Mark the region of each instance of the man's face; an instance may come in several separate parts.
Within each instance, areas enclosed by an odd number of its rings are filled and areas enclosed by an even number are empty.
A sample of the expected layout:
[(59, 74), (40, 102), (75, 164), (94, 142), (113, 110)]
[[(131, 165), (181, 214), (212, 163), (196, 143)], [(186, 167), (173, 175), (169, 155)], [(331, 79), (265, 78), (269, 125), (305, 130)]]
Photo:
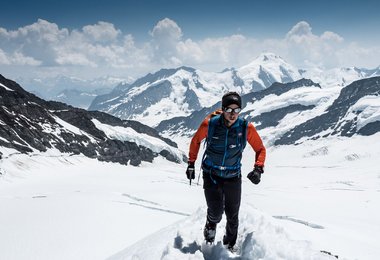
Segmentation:
[(239, 113), (235, 113), (234, 110), (234, 109), (239, 108), (239, 106), (235, 104), (232, 104), (227, 107), (227, 108), (231, 108), (233, 110), (230, 112), (226, 112), (224, 108), (223, 113), (224, 118), (226, 121), (227, 126), (230, 126), (235, 123), (238, 118)]

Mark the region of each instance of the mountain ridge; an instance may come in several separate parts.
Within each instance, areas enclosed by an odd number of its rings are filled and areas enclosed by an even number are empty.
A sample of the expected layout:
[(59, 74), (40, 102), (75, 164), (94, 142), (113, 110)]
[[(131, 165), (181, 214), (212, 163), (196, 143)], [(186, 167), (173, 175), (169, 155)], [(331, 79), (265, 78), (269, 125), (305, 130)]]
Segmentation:
[[(159, 154), (171, 161), (180, 162), (186, 158), (178, 152), (173, 152), (177, 149), (175, 143), (161, 136), (154, 130), (137, 122), (125, 121), (102, 112), (95, 111), (91, 112), (54, 101), (46, 101), (26, 91), (15, 82), (7, 79), (0, 75), (0, 146), (12, 148), (22, 153), (31, 153), (35, 151), (45, 152), (49, 149), (57, 148), (60, 152), (77, 154), (81, 153), (88, 157), (100, 160), (118, 162), (124, 164), (140, 165), (142, 161), (152, 162)], [(120, 140), (116, 137), (108, 135), (97, 127), (94, 120), (103, 124), (111, 123), (110, 128), (114, 127), (134, 133), (127, 138)], [(145, 137), (139, 135), (150, 136), (155, 143), (160, 144), (161, 150), (154, 145), (144, 146), (135, 142)]]
[(188, 116), (193, 112), (218, 101), (220, 92), (235, 91), (243, 94), (264, 89), (268, 87), (273, 83), (277, 81), (289, 82), (300, 79), (302, 77), (293, 66), (287, 63), (279, 56), (272, 54), (266, 54), (260, 56), (255, 60), (249, 64), (237, 69), (232, 68), (218, 73), (210, 72), (205, 72), (188, 67), (183, 66), (175, 69), (162, 69), (153, 74), (150, 73), (139, 79), (123, 90), (122, 89), (113, 95), (112, 93), (95, 98), (88, 110), (98, 110), (109, 113), (124, 119), (131, 119), (140, 121), (152, 126), (156, 126), (163, 120), (179, 116)]
[[(345, 136), (349, 137), (355, 134), (364, 135), (370, 135), (380, 131), (380, 106), (376, 104), (380, 101), (380, 76), (356, 81), (343, 88), (337, 87), (324, 89), (318, 84), (308, 79), (303, 79), (293, 82), (284, 84), (280, 83), (275, 83), (267, 89), (242, 95), (243, 109), (240, 116), (253, 123), (268, 146), (300, 143), (308, 139), (321, 138), (331, 135)], [(220, 101), (210, 107), (199, 110), (186, 117), (177, 117), (162, 121), (155, 129), (168, 137), (184, 136), (191, 137), (206, 116), (222, 106)]]

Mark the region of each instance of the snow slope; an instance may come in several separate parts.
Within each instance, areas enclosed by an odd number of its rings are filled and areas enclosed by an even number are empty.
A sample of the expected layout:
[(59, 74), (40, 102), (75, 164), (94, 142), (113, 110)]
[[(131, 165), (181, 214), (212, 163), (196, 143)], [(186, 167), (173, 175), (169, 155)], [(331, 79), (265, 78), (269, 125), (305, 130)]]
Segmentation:
[[(266, 171), (259, 186), (252, 185), (244, 178), (238, 242), (241, 252), (241, 259), (336, 259), (321, 251), (328, 252), (342, 259), (376, 259), (380, 254), (380, 250), (377, 244), (379, 240), (380, 214), (378, 207), (380, 200), (380, 173), (377, 169), (375, 160), (380, 156), (380, 149), (373, 144), (380, 141), (380, 133), (369, 137), (356, 136), (352, 138), (326, 139), (302, 144), (298, 146), (285, 146), (269, 149)], [(203, 254), (200, 249), (202, 238), (202, 228), (204, 224), (205, 209), (201, 208), (185, 221), (178, 222), (142, 240), (111, 257), (112, 260), (121, 259), (231, 259), (225, 250), (219, 243), (214, 247), (214, 251)], [(252, 160), (253, 152), (249, 150), (244, 154), (243, 171), (248, 173)], [(217, 241), (221, 241), (223, 235), (225, 218), (217, 228)]]
[[(173, 193), (181, 194), (185, 184), (174, 163), (167, 164), (163, 158), (157, 159), (155, 164), (145, 164), (141, 167), (126, 167), (116, 163), (106, 163), (80, 156), (70, 156), (50, 151), (49, 154), (37, 154), (33, 156), (14, 154), (1, 148), (3, 158), (0, 163), (2, 174), (0, 178), (0, 259), (14, 260), (25, 259), (103, 259), (155, 231), (187, 216), (189, 208), (195, 208), (194, 203), (187, 203), (187, 207), (182, 206), (183, 201), (172, 200)], [(194, 191), (192, 195), (199, 202), (202, 196)], [(184, 200), (191, 200), (185, 196)], [(163, 189), (170, 192), (162, 192)], [(156, 169), (159, 164), (160, 169)]]
[[(228, 259), (229, 254), (218, 244), (204, 256), (199, 249), (205, 217), (205, 203), (201, 184), (189, 186), (184, 174), (186, 166), (172, 163), (158, 157), (151, 163), (143, 163), (141, 167), (125, 166), (118, 164), (101, 162), (80, 156), (70, 156), (51, 151), (47, 153), (30, 156), (15, 153), (11, 149), (0, 148), (2, 154), (0, 182), (0, 259), (189, 259)], [(250, 183), (245, 176), (252, 168), (253, 156), (251, 149), (246, 149), (243, 161), (243, 193), (238, 242), (243, 259), (335, 259), (322, 251), (330, 252), (342, 259), (376, 259), (380, 254), (378, 243), (380, 239), (380, 174), (376, 161), (380, 154), (377, 144), (380, 140), (380, 133), (370, 136), (356, 136), (349, 138), (329, 138), (306, 142), (296, 146), (269, 147), (265, 171), (261, 183), (256, 186)], [(224, 218), (217, 231), (217, 242), (221, 241), (225, 222)], [(179, 147), (187, 147), (189, 140), (184, 138)]]
[[(230, 259), (236, 257), (225, 249), (221, 242), (224, 232), (225, 218), (220, 224), (217, 229), (218, 234), (216, 238), (219, 241), (213, 246), (208, 246), (203, 243), (202, 227), (205, 221), (206, 209), (202, 208), (185, 220), (178, 222), (168, 227), (161, 230), (119, 253), (109, 258), (109, 260), (126, 259)], [(291, 240), (285, 229), (273, 221), (272, 217), (254, 208), (248, 204), (243, 204), (240, 219), (239, 236), (237, 242), (239, 249), (239, 256), (244, 259), (334, 259), (313, 248), (310, 242), (299, 240)]]

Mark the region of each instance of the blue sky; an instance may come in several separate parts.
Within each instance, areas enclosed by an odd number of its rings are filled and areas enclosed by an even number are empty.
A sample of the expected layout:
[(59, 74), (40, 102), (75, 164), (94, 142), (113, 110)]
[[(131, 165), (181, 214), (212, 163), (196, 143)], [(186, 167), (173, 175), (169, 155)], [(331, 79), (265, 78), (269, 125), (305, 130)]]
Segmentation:
[(317, 1), (281, 1), (277, 0), (255, 1), (240, 0), (232, 1), (195, 1), (166, 0), (158, 1), (131, 0), (89, 1), (66, 1), (44, 0), (35, 1), (5, 0), (1, 4), (0, 27), (0, 70), (14, 73), (29, 66), (41, 74), (77, 73), (89, 77), (100, 73), (137, 76), (164, 67), (173, 67), (184, 65), (211, 71), (218, 71), (226, 67), (236, 67), (244, 65), (263, 52), (269, 51), (278, 54), (297, 67), (318, 66), (326, 68), (343, 66), (374, 67), (380, 65), (380, 20), (379, 16), (380, 2), (372, 0), (364, 1), (321, 0)]
[(34, 1), (4, 0), (1, 6), (0, 26), (9, 29), (15, 29), (34, 22), (40, 18), (56, 23), (61, 26), (73, 29), (78, 28), (101, 21), (106, 21), (112, 23), (126, 33), (132, 33), (137, 38), (144, 37), (156, 22), (167, 17), (176, 21), (185, 32), (187, 36), (196, 39), (229, 35), (236, 33), (243, 33), (248, 36), (254, 36), (259, 38), (279, 36), (299, 21), (305, 20), (311, 24), (316, 33), (328, 30), (334, 31), (348, 38), (358, 40), (359, 36), (365, 40), (378, 39), (380, 32), (380, 20), (379, 15), (380, 1), (371, 0), (357, 1), (327, 0), (309, 1), (288, 1), (272, 0), (260, 1), (238, 0), (234, 1), (218, 0), (211, 1), (203, 0), (184, 1), (174, 0), (148, 1), (144, 0), (74, 1), (42, 0)]

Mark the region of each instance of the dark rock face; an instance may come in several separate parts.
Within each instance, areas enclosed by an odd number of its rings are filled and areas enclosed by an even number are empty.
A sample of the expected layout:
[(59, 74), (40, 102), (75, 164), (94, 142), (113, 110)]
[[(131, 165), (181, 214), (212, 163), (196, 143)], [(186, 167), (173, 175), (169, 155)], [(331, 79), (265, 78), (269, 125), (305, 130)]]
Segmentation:
[(266, 112), (252, 118), (248, 115), (245, 119), (251, 122), (254, 121), (257, 130), (263, 129), (267, 127), (273, 127), (277, 126), (282, 119), (288, 114), (312, 109), (316, 106), (312, 105), (306, 106), (298, 104), (294, 104), (296, 105), (292, 105), (279, 109), (273, 110), (269, 112)]
[[(301, 124), (284, 134), (280, 139), (275, 142), (275, 145), (286, 144), (293, 144), (303, 137), (311, 137), (316, 138), (325, 137), (329, 135), (338, 135), (350, 137), (355, 134), (370, 135), (380, 131), (380, 122), (376, 121), (365, 126), (357, 131), (357, 115), (355, 118), (348, 120), (344, 120), (344, 117), (352, 105), (354, 105), (360, 98), (367, 96), (380, 96), (380, 77), (375, 77), (373, 78), (363, 79), (355, 82), (343, 88), (339, 96), (327, 110), (325, 113)], [(327, 132), (322, 135), (317, 135), (325, 131)], [(358, 115), (361, 112), (357, 112)]]
[[(96, 158), (103, 161), (117, 162), (124, 164), (138, 165), (143, 161), (153, 162), (154, 157), (159, 155), (148, 148), (142, 146), (138, 146), (136, 143), (111, 139), (106, 136), (104, 132), (96, 128), (92, 120), (96, 119), (102, 123), (117, 126), (130, 127), (139, 133), (143, 133), (160, 139), (172, 146), (176, 147), (175, 143), (160, 136), (157, 131), (149, 127), (133, 121), (125, 121), (104, 113), (94, 111), (90, 112), (82, 109), (72, 107), (63, 103), (52, 101), (45, 101), (24, 90), (15, 82), (7, 79), (0, 75), (0, 97), (0, 146), (12, 148), (24, 153), (29, 153), (35, 151), (45, 151), (51, 148), (55, 148), (62, 152), (77, 154), (81, 153), (91, 158)], [(179, 160), (167, 150), (160, 153), (169, 160), (178, 162)], [(67, 123), (77, 128), (70, 131), (65, 125)]]
[[(350, 137), (355, 134), (366, 135), (371, 135), (380, 131), (380, 121), (375, 121), (358, 128), (358, 119), (362, 111), (354, 111), (354, 118), (344, 118), (347, 113), (358, 100), (366, 96), (380, 96), (380, 77), (374, 77), (357, 81), (343, 88), (339, 96), (327, 110), (323, 114), (318, 115), (307, 121), (296, 126), (278, 138), (274, 143), (275, 145), (294, 144), (302, 138), (311, 139), (322, 138), (331, 135), (337, 135)], [(191, 136), (206, 116), (215, 110), (221, 107), (221, 103), (219, 102), (209, 108), (205, 108), (198, 111), (194, 112), (188, 117), (179, 117), (161, 122), (156, 128), (160, 132), (168, 132), (171, 134), (179, 134)], [(263, 129), (269, 127), (276, 127), (283, 118), (292, 113), (305, 111), (314, 109), (316, 105), (309, 105), (293, 104), (284, 107), (257, 115), (251, 116), (249, 111), (243, 112), (240, 116), (254, 123), (257, 129)], [(281, 95), (291, 90), (302, 87), (321, 88), (318, 84), (306, 79), (284, 84), (282, 83), (274, 83), (268, 88), (261, 91), (247, 94), (242, 96), (243, 104), (260, 100), (269, 95)]]
[(246, 102), (250, 101), (251, 102), (262, 99), (263, 98), (268, 95), (273, 94), (278, 96), (287, 92), (293, 89), (296, 89), (302, 87), (314, 87), (321, 88), (319, 84), (315, 83), (311, 80), (307, 79), (302, 79), (297, 81), (289, 83), (280, 83), (276, 82), (274, 83), (269, 87), (268, 88), (258, 92), (252, 93), (247, 94), (242, 97)]

